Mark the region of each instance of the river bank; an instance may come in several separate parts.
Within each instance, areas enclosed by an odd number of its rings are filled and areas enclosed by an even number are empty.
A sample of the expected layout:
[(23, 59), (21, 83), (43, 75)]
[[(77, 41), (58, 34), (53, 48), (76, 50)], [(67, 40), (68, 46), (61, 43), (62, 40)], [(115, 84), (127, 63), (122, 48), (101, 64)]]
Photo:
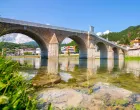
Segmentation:
[[(7, 58), (41, 58), (41, 56), (39, 55), (25, 55), (21, 56), (7, 56)], [(59, 54), (59, 57), (62, 58), (79, 58), (79, 54), (68, 54), (70, 55), (66, 54)], [(129, 56), (125, 56), (125, 60), (127, 61), (128, 60), (140, 60), (140, 57)], [(95, 59), (100, 59), (98, 57)]]
[(140, 57), (128, 56), (126, 56), (125, 58), (126, 62), (128, 60), (140, 60)]
[[(24, 55), (20, 56), (5, 56), (8, 58), (41, 58), (41, 56), (39, 55)], [(79, 54), (68, 54), (70, 55), (66, 54), (59, 54), (59, 57), (66, 57), (79, 58)]]
[[(90, 93), (88, 88), (80, 89), (82, 88), (69, 88), (59, 89), (55, 88), (45, 89), (39, 92), (38, 99), (38, 100), (42, 100), (44, 101), (43, 105), (41, 104), (38, 105), (39, 108), (44, 108), (48, 106), (51, 103), (54, 109), (55, 108), (57, 110), (65, 110), (68, 108), (76, 108), (80, 110), (96, 110), (115, 109), (126, 109), (130, 110), (135, 109), (137, 110), (140, 109), (136, 106), (140, 106), (140, 94), (136, 94), (132, 92), (122, 88), (119, 88), (108, 83), (105, 83), (99, 82), (94, 85), (93, 86), (91, 91), (90, 89)], [(138, 109), (136, 109), (137, 107)]]

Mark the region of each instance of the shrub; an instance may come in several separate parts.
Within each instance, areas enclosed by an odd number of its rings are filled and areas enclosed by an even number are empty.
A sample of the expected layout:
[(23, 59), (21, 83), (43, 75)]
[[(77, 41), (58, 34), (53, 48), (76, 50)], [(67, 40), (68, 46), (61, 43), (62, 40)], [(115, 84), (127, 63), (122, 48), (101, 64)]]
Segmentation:
[(18, 70), (19, 66), (17, 62), (14, 62), (10, 60), (6, 60), (5, 58), (1, 57), (0, 58), (0, 108), (2, 108), (2, 110), (35, 110), (36, 108), (37, 100), (36, 102), (36, 97), (33, 95), (30, 94), (33, 93), (33, 89), (31, 85), (31, 82), (29, 82), (22, 77), (22, 76), (18, 74)]

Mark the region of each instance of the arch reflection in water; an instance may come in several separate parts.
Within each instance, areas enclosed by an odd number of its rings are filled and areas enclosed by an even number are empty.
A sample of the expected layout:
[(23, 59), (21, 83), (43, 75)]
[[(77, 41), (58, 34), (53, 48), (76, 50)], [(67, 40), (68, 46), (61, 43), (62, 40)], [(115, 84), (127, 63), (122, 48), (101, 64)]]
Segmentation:
[(33, 78), (33, 82), (34, 86), (38, 86), (49, 85), (49, 86), (55, 84), (55, 83), (59, 83), (61, 80), (60, 76), (58, 72), (58, 59), (41, 59), (41, 67), (38, 71), (38, 74)]
[[(104, 74), (105, 72), (106, 76), (108, 73), (119, 73), (123, 72), (123, 73), (127, 72), (129, 73), (133, 73), (137, 76), (140, 76), (140, 68), (139, 70), (140, 61), (129, 61), (124, 63), (124, 60), (118, 60), (119, 63), (117, 64), (113, 64), (115, 63), (113, 59), (111, 59), (107, 60), (107, 66), (105, 62), (104, 64), (105, 61), (100, 61), (100, 59), (84, 60), (83, 61), (78, 59), (72, 58), (60, 58), (58, 63), (58, 59), (52, 59), (28, 58), (19, 58), (15, 59), (14, 57), (14, 60), (16, 60), (23, 64), (24, 62), (28, 62), (29, 65), (32, 65), (32, 67), (31, 67), (21, 70), (21, 73), (23, 70), (24, 74), (25, 72), (33, 76), (33, 74), (37, 75), (32, 79), (34, 80), (34, 84), (38, 85), (45, 84), (52, 84), (52, 82), (50, 82), (50, 79), (56, 83), (59, 81), (60, 81), (60, 76), (62, 79), (66, 79), (67, 82), (69, 78), (77, 78), (82, 80), (88, 76), (88, 78), (92, 77), (93, 74), (93, 78), (95, 74)], [(40, 64), (40, 69), (39, 67)], [(100, 62), (104, 62), (102, 63)], [(103, 64), (103, 66), (101, 65)], [(36, 65), (38, 66), (35, 66)]]
[[(59, 60), (57, 59), (51, 59), (35, 58), (14, 58), (12, 59), (17, 61), (22, 65), (26, 65), (36, 69), (42, 69), (43, 67), (44, 73), (51, 74), (57, 74), (59, 73), (59, 69), (65, 71), (75, 71), (76, 68), (85, 68), (85, 69), (87, 68), (90, 72), (91, 73), (96, 73), (97, 71), (98, 69), (98, 71), (102, 70), (106, 71), (108, 70), (109, 72), (113, 71), (117, 71), (119, 69), (123, 69), (125, 64), (124, 60), (120, 60), (116, 61), (112, 59), (92, 59), (88, 60), (84, 59), (66, 58), (60, 58)], [(59, 66), (60, 63), (60, 68)]]
[(80, 59), (66, 58), (62, 58), (64, 59), (60, 59), (60, 70), (67, 71), (75, 71), (74, 67), (75, 68), (83, 68), (88, 69), (88, 71), (92, 74), (97, 73), (97, 71), (108, 71), (109, 73), (117, 69), (118, 71), (118, 69), (122, 69), (124, 66), (124, 60), (113, 61), (115, 60), (113, 59), (90, 59), (88, 60), (84, 59)]
[(79, 65), (79, 61), (75, 59), (71, 58), (61, 58), (59, 61), (60, 66), (60, 70), (67, 71), (73, 71), (71, 72), (75, 71), (75, 70), (78, 66)]
[(11, 58), (15, 61), (19, 62), (20, 65), (24, 65), (28, 67), (33, 67), (31, 68), (39, 69), (41, 66), (41, 62), (40, 58), (23, 58), (25, 57), (21, 58), (13, 58), (15, 57)]
[(57, 58), (55, 59), (56, 58), (52, 59), (47, 59), (41, 58), (41, 67), (46, 67), (47, 73), (48, 74), (58, 74), (58, 59)]

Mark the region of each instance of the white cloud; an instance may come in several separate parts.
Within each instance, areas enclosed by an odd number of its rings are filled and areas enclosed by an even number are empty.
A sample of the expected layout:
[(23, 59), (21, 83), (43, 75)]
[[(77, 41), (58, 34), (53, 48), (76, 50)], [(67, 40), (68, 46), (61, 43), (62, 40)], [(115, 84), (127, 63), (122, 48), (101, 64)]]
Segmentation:
[(9, 42), (15, 42), (15, 37), (14, 36), (16, 35), (12, 34), (7, 34), (5, 35), (1, 37), (0, 36), (0, 41)]
[(17, 34), (17, 36), (15, 38), (15, 43), (23, 43), (32, 41), (34, 40), (29, 37), (25, 35), (21, 34)]
[(96, 35), (100, 36), (100, 35), (104, 34), (101, 32), (97, 32)]
[(32, 41), (34, 40), (27, 36), (26, 35), (13, 33), (14, 34), (7, 34), (1, 37), (0, 40), (1, 41), (7, 42), (18, 43), (23, 43)]
[(62, 44), (66, 44), (71, 42), (73, 40), (69, 38), (65, 38), (62, 43)]
[(107, 30), (103, 32), (98, 32), (95, 34), (99, 36), (108, 34), (112, 31), (109, 30)]
[(106, 34), (108, 34), (112, 31), (108, 30), (105, 30), (107, 31), (103, 32), (104, 36)]
[(50, 25), (48, 22), (46, 25)]

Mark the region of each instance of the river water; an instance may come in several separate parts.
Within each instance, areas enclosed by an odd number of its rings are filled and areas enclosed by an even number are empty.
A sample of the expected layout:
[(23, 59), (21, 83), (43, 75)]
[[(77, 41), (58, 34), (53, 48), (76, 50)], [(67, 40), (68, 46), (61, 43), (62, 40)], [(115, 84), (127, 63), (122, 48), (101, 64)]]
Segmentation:
[[(14, 57), (13, 60), (20, 63), (20, 74), (28, 80), (32, 80), (32, 85), (36, 88), (35, 90), (38, 95), (38, 100), (45, 102), (38, 105), (39, 109), (45, 110), (49, 106), (50, 102), (56, 110), (67, 110), (67, 107), (83, 107), (87, 110), (104, 110), (111, 109), (115, 110), (119, 103), (119, 107), (124, 108), (131, 110), (135, 108), (140, 102), (140, 61), (134, 60), (129, 61), (121, 60), (114, 60), (112, 59), (108, 60), (92, 59), (88, 60), (75, 58), (65, 58), (67, 57), (56, 59), (52, 59), (30, 58), (20, 58)], [(82, 110), (81, 108), (77, 110)], [(76, 110), (78, 109), (73, 109)]]
[(92, 85), (98, 82), (107, 82), (132, 91), (140, 93), (140, 61), (135, 60), (131, 61), (117, 60), (103, 60), (97, 59), (93, 60), (89, 60), (74, 58), (67, 58), (51, 59), (45, 60), (47, 59), (33, 58), (11, 58), (14, 60), (19, 62), (22, 66), (20, 70), (21, 74), (24, 76), (28, 76), (28, 79), (35, 79), (34, 82), (38, 81), (37, 82), (38, 85), (43, 85), (47, 84), (47, 79), (45, 79), (45, 75), (51, 74), (58, 75), (61, 79), (59, 86), (65, 87), (70, 86), (76, 86), (87, 87)]

